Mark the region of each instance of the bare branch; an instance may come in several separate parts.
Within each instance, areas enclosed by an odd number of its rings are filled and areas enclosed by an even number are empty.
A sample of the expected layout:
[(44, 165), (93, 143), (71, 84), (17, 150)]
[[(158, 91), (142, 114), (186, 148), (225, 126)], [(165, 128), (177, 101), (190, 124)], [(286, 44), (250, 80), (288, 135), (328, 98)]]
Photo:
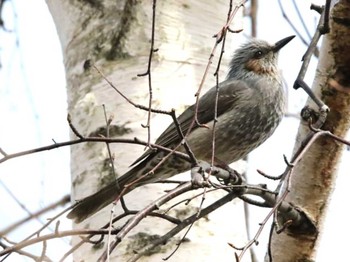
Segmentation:
[(0, 231), (0, 236), (2, 236), (6, 235), (17, 228), (18, 227), (27, 222), (42, 215), (47, 212), (52, 210), (59, 206), (64, 205), (65, 205), (70, 202), (70, 197), (68, 194), (61, 199), (36, 212), (31, 214), (27, 217), (20, 220), (16, 222), (4, 229)]

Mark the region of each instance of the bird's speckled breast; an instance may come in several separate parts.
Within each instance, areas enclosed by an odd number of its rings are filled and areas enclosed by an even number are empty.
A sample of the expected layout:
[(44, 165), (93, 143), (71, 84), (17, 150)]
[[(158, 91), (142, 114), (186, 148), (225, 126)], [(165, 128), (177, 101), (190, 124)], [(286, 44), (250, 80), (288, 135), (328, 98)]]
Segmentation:
[[(258, 85), (252, 94), (244, 99), (246, 99), (245, 103), (239, 103), (230, 110), (219, 117), (215, 127), (215, 157), (228, 164), (238, 160), (243, 157), (263, 143), (268, 138), (272, 135), (282, 118), (284, 113), (285, 103), (284, 93), (282, 88), (282, 84), (278, 79), (266, 78), (263, 85)], [(189, 141), (190, 146), (198, 159), (210, 161), (213, 150), (212, 136), (213, 122), (208, 124), (209, 128), (199, 128), (193, 132)]]

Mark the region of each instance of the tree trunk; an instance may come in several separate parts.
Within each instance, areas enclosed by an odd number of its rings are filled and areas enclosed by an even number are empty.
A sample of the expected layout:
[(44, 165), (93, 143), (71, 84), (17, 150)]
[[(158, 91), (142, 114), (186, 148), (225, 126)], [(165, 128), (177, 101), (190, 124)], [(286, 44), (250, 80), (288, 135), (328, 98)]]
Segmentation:
[[(330, 197), (334, 188), (337, 171), (337, 167), (344, 145), (326, 136), (322, 136), (314, 143), (294, 169), (291, 179), (291, 189), (286, 199), (302, 210), (314, 221), (318, 231), (314, 235), (292, 234), (285, 231), (280, 234), (273, 233), (271, 247), (273, 261), (285, 262), (298, 261), (314, 261), (318, 244), (321, 238), (323, 225)], [(330, 110), (326, 122), (321, 129), (328, 130), (337, 136), (344, 137), (350, 126), (350, 116), (349, 112), (350, 104), (349, 88), (350, 84), (350, 41), (350, 1), (343, 0), (338, 2), (333, 0), (330, 21), (330, 33), (325, 36), (321, 47), (318, 67), (313, 85), (314, 92), (329, 106)], [(300, 144), (310, 130), (307, 122), (301, 122), (294, 151), (299, 148)], [(314, 104), (309, 98), (307, 105), (318, 110)]]
[[(105, 105), (107, 117), (114, 116), (109, 136), (121, 138), (138, 138), (147, 142), (147, 129), (140, 126), (147, 124), (148, 112), (135, 108), (113, 90), (93, 68), (89, 70), (86, 65), (90, 63), (96, 65), (120, 91), (135, 103), (147, 106), (150, 94), (147, 77), (137, 77), (137, 74), (146, 72), (150, 48), (152, 17), (152, 2), (131, 0), (119, 1), (69, 1), (47, 0), (51, 12), (55, 22), (62, 46), (66, 71), (69, 111), (74, 125), (83, 136), (102, 134), (106, 126), (103, 105)], [(187, 106), (195, 102), (194, 96), (204, 72), (212, 48), (215, 42), (212, 36), (220, 30), (225, 23), (229, 9), (228, 1), (207, 1), (159, 1), (156, 7), (155, 48), (160, 49), (153, 54), (152, 67), (152, 107), (167, 110), (176, 108), (177, 115)], [(241, 203), (234, 208), (230, 204), (211, 215), (208, 220), (197, 222), (188, 237), (190, 241), (183, 244), (173, 257), (174, 261), (233, 261), (235, 252), (226, 243), (230, 242), (243, 246), (245, 242), (244, 218)], [(104, 143), (86, 143), (72, 146), (71, 151), (72, 191), (73, 201), (92, 194), (115, 178), (110, 166), (108, 152)], [(123, 262), (145, 245), (145, 237), (150, 239), (156, 234), (162, 235), (171, 228), (169, 224), (153, 219), (146, 219), (125, 240), (111, 256)], [(117, 175), (124, 174), (128, 167), (145, 149), (141, 146), (122, 144), (113, 144), (112, 149)], [(163, 194), (164, 186), (148, 185), (135, 190), (126, 197), (127, 204), (130, 209), (140, 209)], [(105, 247), (85, 244), (74, 252), (74, 261), (96, 261)], [(111, 205), (82, 224), (74, 225), (75, 228), (98, 228), (109, 220)], [(171, 117), (152, 114), (150, 128), (152, 142), (171, 121)], [(168, 245), (160, 247), (152, 259), (159, 261), (175, 249), (177, 241), (171, 241)], [(231, 34), (226, 43), (226, 51), (220, 73), (222, 81), (233, 49)], [(179, 211), (187, 213), (199, 206), (198, 202), (189, 205)], [(204, 88), (210, 87), (216, 83), (212, 74)], [(214, 73), (216, 59), (209, 73)], [(73, 244), (81, 239), (77, 237), (73, 239)], [(190, 176), (186, 174), (185, 179), (190, 181)], [(209, 199), (216, 194), (208, 194)], [(236, 16), (237, 22), (242, 19)], [(72, 132), (71, 138), (76, 138)], [(146, 261), (152, 261), (147, 256)]]

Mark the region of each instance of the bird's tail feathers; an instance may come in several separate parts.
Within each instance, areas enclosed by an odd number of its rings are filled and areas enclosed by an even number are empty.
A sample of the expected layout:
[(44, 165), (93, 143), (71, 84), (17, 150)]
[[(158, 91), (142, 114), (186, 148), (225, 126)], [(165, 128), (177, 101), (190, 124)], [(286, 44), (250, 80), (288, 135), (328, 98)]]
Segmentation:
[(134, 177), (133, 175), (135, 170), (132, 169), (118, 179), (118, 181), (111, 183), (97, 192), (89, 196), (78, 201), (77, 202), (70, 213), (68, 213), (67, 217), (74, 220), (75, 223), (79, 223), (97, 212), (116, 200), (120, 193), (123, 191), (123, 194), (124, 195), (130, 191), (138, 185), (131, 187), (133, 188), (128, 188), (124, 190), (125, 185), (133, 183)]

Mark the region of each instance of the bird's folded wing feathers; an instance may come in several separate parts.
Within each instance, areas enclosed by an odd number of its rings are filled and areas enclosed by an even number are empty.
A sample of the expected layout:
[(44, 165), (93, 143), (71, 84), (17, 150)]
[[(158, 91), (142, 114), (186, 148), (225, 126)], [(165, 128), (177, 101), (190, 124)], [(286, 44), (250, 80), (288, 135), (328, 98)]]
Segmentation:
[[(250, 87), (243, 81), (237, 80), (225, 80), (219, 84), (218, 106), (217, 111), (217, 117), (228, 111), (230, 108), (235, 106), (235, 102), (242, 97), (242, 93), (249, 94)], [(198, 122), (195, 122), (190, 132), (199, 127), (198, 123), (204, 125), (208, 123), (214, 119), (215, 108), (216, 86), (214, 86), (205, 94), (199, 99), (198, 105), (197, 118)], [(168, 127), (158, 138), (155, 143), (164, 147), (168, 147), (175, 142), (179, 140), (179, 135), (174, 122), (168, 126)], [(178, 118), (179, 123), (183, 134), (186, 135), (195, 116), (195, 104), (193, 104), (184, 111)], [(147, 150), (144, 154), (135, 161), (132, 165), (134, 165), (140, 162), (155, 151), (152, 150)]]

